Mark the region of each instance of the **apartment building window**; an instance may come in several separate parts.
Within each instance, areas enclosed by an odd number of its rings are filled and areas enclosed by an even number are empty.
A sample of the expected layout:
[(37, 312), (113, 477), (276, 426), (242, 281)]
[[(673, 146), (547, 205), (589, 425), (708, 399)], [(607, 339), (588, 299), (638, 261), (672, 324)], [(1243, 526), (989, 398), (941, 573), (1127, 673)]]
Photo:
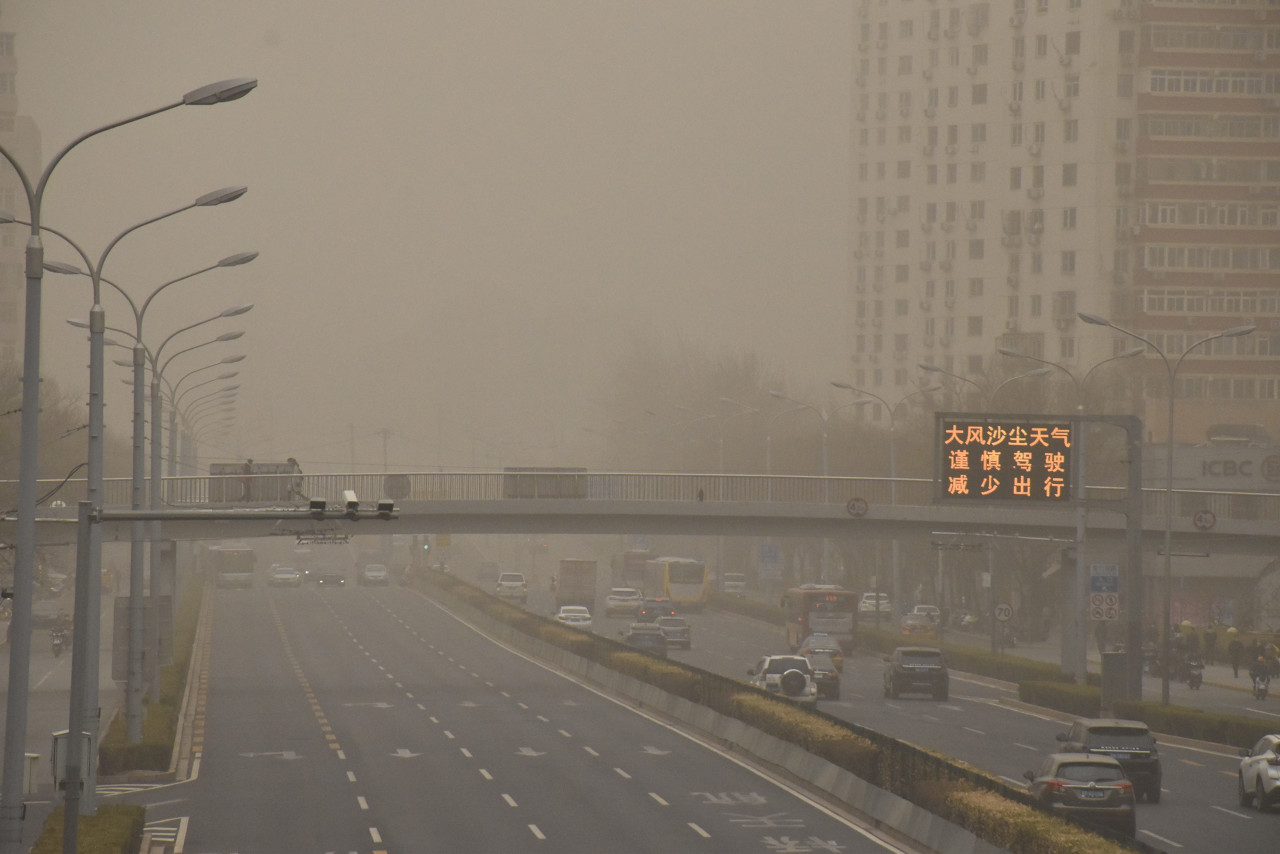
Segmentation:
[(865, 147), (870, 144), (870, 129), (866, 127), (862, 127), (859, 131), (859, 142), (861, 146)]
[(908, 348), (908, 336), (905, 334), (894, 334), (894, 348), (895, 352), (905, 352)]
[(1077, 164), (1071, 163), (1063, 164), (1062, 171), (1062, 186), (1067, 187), (1072, 187), (1077, 185), (1077, 175), (1078, 169)]
[(1022, 101), (1024, 92), (1023, 81), (1017, 80), (1013, 82), (1011, 89), (1011, 100), (1016, 101)]
[(976, 66), (986, 65), (988, 61), (988, 46), (985, 44), (975, 44), (972, 48), (972, 64)]
[(983, 288), (984, 280), (978, 277), (968, 279), (969, 297), (981, 297), (983, 294)]
[(1011, 127), (1011, 146), (1016, 147), (1021, 146), (1023, 141), (1023, 127), (1021, 123), (1014, 123)]
[(1064, 53), (1067, 55), (1079, 55), (1081, 46), (1081, 33), (1078, 31), (1067, 31), (1064, 37)]
[(1118, 34), (1118, 51), (1122, 54), (1133, 54), (1136, 49), (1136, 33), (1132, 30), (1121, 30)]
[(1048, 34), (1041, 34), (1036, 36), (1035, 41), (1035, 57), (1045, 57), (1048, 53)]
[(1064, 97), (1078, 97), (1080, 93), (1079, 76), (1075, 74), (1068, 74), (1064, 79)]
[(967, 333), (969, 337), (982, 337), (983, 317), (979, 315), (977, 316), (971, 316), (967, 318)]
[(876, 130), (877, 144), (881, 146), (885, 146), (887, 139), (887, 132), (885, 127), (881, 127)]
[(902, 39), (911, 39), (913, 32), (913, 21), (910, 19), (904, 19), (899, 22), (899, 37)]
[(1062, 228), (1065, 230), (1075, 230), (1077, 223), (1077, 209), (1074, 207), (1065, 207), (1062, 213)]
[(1128, 141), (1132, 139), (1132, 120), (1127, 118), (1121, 118), (1116, 120), (1115, 136), (1116, 140)]
[(876, 63), (878, 76), (883, 77), (887, 76), (888, 61), (888, 57), (882, 56), (877, 58)]
[(1029, 258), (1030, 266), (1030, 272), (1033, 274), (1039, 274), (1043, 272), (1043, 256), (1041, 252), (1036, 251), (1031, 253)]
[(927, 168), (927, 177), (926, 182), (930, 185), (936, 185), (938, 182), (938, 166), (935, 164), (929, 164)]
[(905, 264), (895, 265), (895, 283), (904, 283), (908, 281), (909, 277), (909, 265)]
[(906, 229), (895, 230), (895, 244), (896, 248), (908, 248), (910, 244), (910, 231)]
[(978, 105), (987, 103), (987, 94), (988, 88), (986, 83), (974, 84), (972, 88), (971, 97), (972, 104)]
[(925, 210), (925, 222), (933, 223), (937, 221), (937, 202), (927, 202)]
[(1049, 0), (1037, 0), (1037, 13), (1044, 13), (1048, 12), (1049, 8)]
[(896, 175), (898, 179), (909, 179), (911, 172), (911, 160), (902, 160), (897, 162)]
[(1043, 299), (1041, 294), (1032, 294), (1029, 299), (1029, 316), (1033, 318), (1039, 318), (1042, 314)]
[(898, 127), (897, 136), (897, 144), (904, 145), (911, 143), (911, 125), (902, 125)]
[(1012, 48), (1013, 57), (1019, 59), (1024, 59), (1026, 54), (1025, 38), (1021, 36), (1018, 36), (1013, 39)]
[(936, 281), (931, 279), (925, 281), (924, 294), (925, 298), (931, 299), (936, 296)]
[(909, 55), (903, 55), (898, 57), (898, 75), (910, 75), (912, 72), (912, 57)]
[(952, 163), (948, 163), (946, 169), (946, 184), (953, 184), (957, 183), (958, 177), (958, 164)]
[(1078, 141), (1079, 137), (1079, 123), (1077, 119), (1068, 119), (1064, 121), (1063, 136), (1065, 142), (1070, 143)]
[(954, 124), (947, 126), (947, 145), (958, 145), (959, 130), (959, 126)]
[(1019, 190), (1022, 186), (1022, 172), (1021, 167), (1011, 167), (1010, 172), (1010, 190)]
[(15, 75), (7, 73), (0, 75), (0, 94), (15, 94), (16, 90)]
[(974, 123), (971, 127), (971, 142), (976, 144), (986, 142), (986, 123)]
[(1034, 84), (1034, 99), (1038, 101), (1044, 101), (1047, 95), (1047, 84), (1045, 80), (1041, 79), (1037, 79)]
[(1043, 145), (1046, 140), (1046, 123), (1042, 121), (1037, 121), (1032, 124), (1032, 141)]
[(878, 161), (875, 165), (876, 180), (883, 181), (886, 176), (886, 165), (884, 161)]
[(980, 221), (985, 219), (985, 202), (982, 200), (975, 200), (970, 202), (969, 218)]
[(968, 240), (968, 254), (970, 259), (977, 260), (984, 258), (984, 240), (979, 238)]
[(985, 162), (979, 161), (970, 164), (970, 181), (974, 183), (981, 183), (985, 181)]
[(0, 33), (0, 56), (10, 57), (14, 55), (14, 45), (15, 43), (14, 34), (10, 33)]
[(947, 105), (953, 108), (959, 106), (959, 86), (952, 86), (947, 88)]
[(927, 140), (927, 144), (931, 146), (937, 146), (939, 141), (939, 137), (938, 133), (939, 129), (937, 125), (931, 125), (926, 129)]
[(984, 371), (983, 358), (981, 355), (970, 355), (966, 357), (967, 372), (971, 374), (980, 374)]
[(1074, 274), (1076, 265), (1076, 254), (1074, 250), (1064, 250), (1061, 254), (1061, 272), (1065, 274)]
[(1032, 167), (1031, 168), (1031, 186), (1034, 188), (1044, 188), (1044, 171), (1045, 167), (1041, 165), (1037, 165)]
[(894, 312), (895, 316), (902, 317), (907, 315), (909, 311), (909, 301), (906, 299), (897, 299), (894, 303)]
[(1068, 360), (1075, 358), (1075, 338), (1072, 336), (1063, 336), (1060, 338), (1059, 355), (1059, 359)]
[[(944, 287), (944, 297), (947, 299), (954, 299), (956, 295), (954, 280), (946, 280)], [(949, 329), (948, 334), (950, 334), (955, 330)], [(953, 318), (948, 318), (948, 322), (952, 322)]]

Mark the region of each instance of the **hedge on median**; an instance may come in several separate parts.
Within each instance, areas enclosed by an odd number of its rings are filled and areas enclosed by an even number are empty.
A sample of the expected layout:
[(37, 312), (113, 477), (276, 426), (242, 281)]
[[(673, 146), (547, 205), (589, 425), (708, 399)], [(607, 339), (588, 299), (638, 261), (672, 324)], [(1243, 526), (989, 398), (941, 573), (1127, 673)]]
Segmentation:
[[(100, 806), (93, 814), (79, 817), (77, 825), (77, 851), (83, 854), (134, 854), (139, 851), (145, 824), (145, 807), (137, 805), (110, 804)], [(60, 854), (63, 850), (63, 833), (65, 821), (65, 808), (59, 804), (47, 817), (40, 836), (29, 854)]]

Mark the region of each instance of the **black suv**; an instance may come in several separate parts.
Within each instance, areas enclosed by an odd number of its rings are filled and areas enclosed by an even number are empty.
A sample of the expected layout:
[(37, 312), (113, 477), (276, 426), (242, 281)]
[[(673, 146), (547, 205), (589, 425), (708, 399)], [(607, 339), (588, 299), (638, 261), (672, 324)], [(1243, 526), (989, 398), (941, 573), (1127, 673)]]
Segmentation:
[(637, 622), (653, 623), (660, 617), (676, 615), (675, 607), (668, 598), (646, 598), (638, 612), (636, 618)]
[(1162, 770), (1155, 740), (1147, 725), (1141, 721), (1112, 719), (1079, 719), (1074, 722), (1068, 731), (1057, 735), (1057, 740), (1063, 743), (1059, 750), (1066, 752), (1093, 753), (1111, 756), (1119, 762), (1126, 776), (1134, 786), (1135, 797), (1144, 798), (1150, 803), (1159, 803), (1161, 795)]
[(898, 647), (892, 654), (884, 657), (884, 697), (896, 699), (900, 693), (916, 692), (931, 693), (934, 699), (947, 700), (949, 693), (949, 673), (940, 649), (925, 647)]

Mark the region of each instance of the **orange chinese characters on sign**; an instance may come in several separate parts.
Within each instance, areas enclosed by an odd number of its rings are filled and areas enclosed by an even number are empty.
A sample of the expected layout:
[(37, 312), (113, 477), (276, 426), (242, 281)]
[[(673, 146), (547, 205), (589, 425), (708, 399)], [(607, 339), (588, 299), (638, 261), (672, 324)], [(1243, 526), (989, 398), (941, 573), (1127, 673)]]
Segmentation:
[(1071, 425), (1068, 421), (1008, 417), (938, 414), (939, 466), (938, 484), (942, 499), (990, 499), (1041, 502), (1067, 501), (1071, 498), (1070, 477), (1073, 440)]

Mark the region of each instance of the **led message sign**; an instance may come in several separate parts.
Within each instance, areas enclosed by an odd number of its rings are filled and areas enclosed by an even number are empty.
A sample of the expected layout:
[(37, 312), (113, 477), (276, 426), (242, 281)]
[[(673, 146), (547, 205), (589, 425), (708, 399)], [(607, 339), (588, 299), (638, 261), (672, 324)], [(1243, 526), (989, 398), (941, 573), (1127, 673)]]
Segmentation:
[(1071, 487), (1073, 435), (1070, 420), (1025, 416), (989, 416), (970, 414), (939, 413), (937, 417), (938, 467), (937, 484), (940, 500), (966, 499), (1020, 502), (1064, 502), (1070, 500), (1073, 491)]

